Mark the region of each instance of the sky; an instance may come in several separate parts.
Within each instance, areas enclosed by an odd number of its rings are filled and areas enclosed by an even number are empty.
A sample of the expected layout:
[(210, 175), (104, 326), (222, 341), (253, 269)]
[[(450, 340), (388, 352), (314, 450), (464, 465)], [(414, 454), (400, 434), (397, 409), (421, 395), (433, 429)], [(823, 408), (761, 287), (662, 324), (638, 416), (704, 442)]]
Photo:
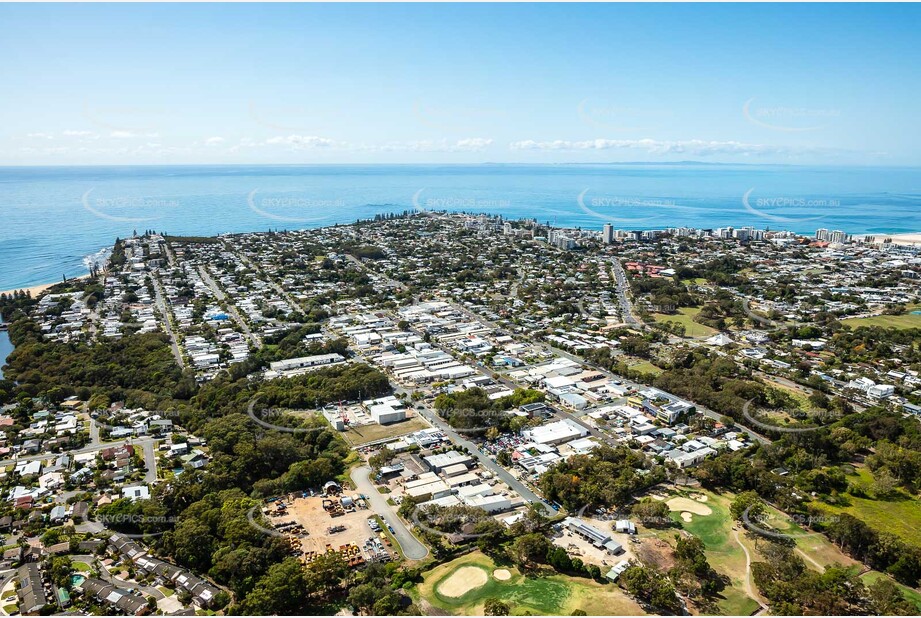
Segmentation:
[(201, 163), (546, 163), (668, 161), (850, 165), (921, 165), (921, 38), (921, 5), (536, 4), (276, 4), (48, 5), (4, 4), (0, 6), (0, 165), (196, 164)]

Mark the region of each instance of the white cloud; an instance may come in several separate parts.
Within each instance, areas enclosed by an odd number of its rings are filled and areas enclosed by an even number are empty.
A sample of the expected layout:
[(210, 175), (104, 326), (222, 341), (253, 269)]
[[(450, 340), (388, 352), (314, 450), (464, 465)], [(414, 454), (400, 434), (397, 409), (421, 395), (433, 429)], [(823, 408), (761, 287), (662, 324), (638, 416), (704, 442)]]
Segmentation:
[(655, 155), (677, 154), (703, 156), (731, 154), (746, 155), (798, 154), (811, 150), (787, 147), (745, 143), (733, 141), (681, 140), (659, 140), (647, 139), (625, 140), (595, 139), (579, 141), (561, 140), (543, 141), (527, 140), (512, 142), (509, 146), (511, 150), (577, 151), (592, 150), (641, 150)]
[(287, 145), (296, 150), (333, 147), (339, 145), (336, 141), (329, 138), (314, 136), (306, 136), (293, 134), (286, 136), (278, 136), (267, 139), (265, 144), (274, 145)]
[(160, 135), (156, 133), (141, 133), (125, 130), (115, 130), (110, 133), (108, 137), (119, 139), (151, 138), (156, 138)]
[(225, 141), (223, 137), (217, 136), (206, 138), (205, 143), (207, 145), (215, 145), (223, 143)]
[(468, 138), (451, 142), (447, 140), (426, 140), (403, 142), (391, 142), (378, 147), (372, 146), (363, 148), (369, 150), (378, 150), (388, 152), (396, 151), (401, 152), (468, 152), (481, 151), (493, 143), (493, 139), (483, 138)]
[(62, 132), (62, 136), (73, 137), (88, 137), (95, 135), (91, 131), (77, 130), (66, 130)]
[(485, 149), (493, 143), (493, 140), (488, 138), (469, 138), (460, 140), (456, 144), (456, 148), (463, 150), (470, 150), (479, 151)]
[(34, 139), (54, 139), (54, 135), (50, 133), (40, 132), (33, 133), (27, 133), (26, 137)]

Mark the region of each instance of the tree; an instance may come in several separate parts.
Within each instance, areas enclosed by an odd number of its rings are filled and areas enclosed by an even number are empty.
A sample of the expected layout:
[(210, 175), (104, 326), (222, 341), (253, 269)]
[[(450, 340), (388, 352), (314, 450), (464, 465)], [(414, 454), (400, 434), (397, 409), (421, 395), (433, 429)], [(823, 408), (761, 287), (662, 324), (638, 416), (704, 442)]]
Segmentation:
[(310, 587), (306, 577), (304, 568), (297, 558), (288, 558), (282, 562), (271, 566), (265, 576), (260, 579), (241, 604), (240, 611), (230, 612), (254, 615), (295, 614), (304, 606), (307, 595), (316, 590)]
[(368, 463), (375, 472), (380, 471), (380, 469), (390, 464), (394, 457), (394, 452), (386, 446), (383, 446), (379, 451), (369, 458)]
[(746, 512), (749, 521), (759, 519), (764, 512), (764, 504), (756, 492), (752, 491), (747, 491), (739, 494), (734, 498), (730, 505), (730, 511), (735, 520), (742, 520)]
[(672, 520), (669, 516), (670, 510), (667, 504), (663, 501), (656, 500), (648, 497), (642, 499), (631, 507), (631, 512), (633, 516), (637, 518), (642, 525), (649, 527), (665, 527), (672, 524)]
[(348, 563), (338, 551), (319, 555), (309, 564), (306, 571), (306, 577), (309, 587), (314, 590), (318, 590), (327, 593), (331, 590), (340, 586), (342, 581), (347, 575), (349, 571)]
[(513, 542), (509, 549), (510, 556), (520, 567), (527, 568), (534, 563), (541, 563), (545, 561), (550, 545), (549, 541), (542, 533), (533, 533), (520, 536)]
[(496, 598), (490, 597), (485, 600), (484, 605), (484, 615), (491, 616), (507, 616), (510, 612), (510, 608), (508, 604)]
[(909, 601), (905, 597), (896, 585), (889, 578), (882, 577), (868, 587), (868, 598), (872, 613), (878, 615), (913, 615), (917, 614), (917, 608)]

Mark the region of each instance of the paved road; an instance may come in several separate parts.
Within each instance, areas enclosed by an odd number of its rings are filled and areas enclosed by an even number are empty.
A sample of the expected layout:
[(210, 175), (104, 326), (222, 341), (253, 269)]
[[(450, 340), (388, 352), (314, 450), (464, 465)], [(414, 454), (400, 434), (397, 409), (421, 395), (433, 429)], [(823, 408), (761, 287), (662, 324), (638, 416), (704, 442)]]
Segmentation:
[(242, 262), (261, 275), (263, 279), (271, 285), (276, 291), (289, 305), (293, 309), (297, 309), (303, 312), (305, 307), (297, 300), (247, 256), (235, 250), (233, 246), (226, 242), (225, 243), (226, 248), (235, 255), (240, 258)]
[[(634, 382), (587, 361), (583, 358), (547, 344), (543, 344), (545, 348), (558, 355), (601, 372), (609, 378), (620, 380), (626, 385), (636, 390), (642, 390), (648, 386)], [(497, 329), (504, 330), (501, 326), (479, 315), (456, 303), (448, 301), (451, 306), (472, 318)], [(763, 444), (767, 444), (771, 442), (768, 438), (746, 427), (737, 424), (736, 427), (751, 438)], [(724, 416), (695, 403), (698, 412), (710, 418), (719, 421)], [(587, 428), (591, 428), (572, 414), (561, 411), (563, 415), (571, 418)], [(592, 432), (592, 435), (596, 435), (611, 444), (610, 440), (600, 434)], [(509, 385), (516, 384), (503, 377), (503, 382)], [(595, 408), (588, 408), (582, 412), (587, 413)], [(528, 385), (517, 385), (524, 388)]]
[[(73, 455), (99, 451), (107, 447), (120, 445), (126, 443), (126, 441), (135, 446), (143, 446), (148, 443), (154, 444), (157, 440), (151, 436), (146, 438), (122, 439), (106, 442), (101, 442), (76, 449), (64, 452), (64, 454)], [(0, 460), (0, 466), (6, 466), (25, 461), (44, 460), (49, 459), (58, 455), (46, 453), (34, 455)]]
[(226, 295), (212, 278), (204, 266), (199, 266), (198, 271), (204, 282), (208, 285), (212, 292), (219, 301), (224, 301), (228, 311), (234, 319), (238, 326), (244, 331), (245, 335), (252, 345), (258, 348), (261, 347), (262, 343), (257, 336), (252, 333), (249, 327), (237, 310), (231, 298), (229, 300)]
[(154, 274), (151, 278), (155, 292), (156, 302), (161, 315), (165, 329), (170, 339), (173, 354), (181, 368), (185, 369), (185, 363), (180, 349), (178, 343), (176, 335), (172, 327), (172, 315), (165, 297), (158, 275)]
[(634, 326), (642, 326), (642, 322), (634, 315), (632, 304), (628, 296), (629, 287), (625, 273), (620, 263), (619, 259), (615, 257), (612, 261), (612, 268), (615, 278), (616, 292), (620, 306), (622, 322)]
[(406, 285), (391, 278), (377, 271), (367, 267), (364, 263), (353, 255), (349, 254), (346, 254), (346, 258), (348, 259), (360, 268), (374, 275), (383, 279), (392, 286), (400, 290), (408, 289)]
[(157, 481), (157, 461), (155, 451), (154, 449), (155, 443), (151, 441), (152, 442), (146, 442), (140, 446), (142, 446), (146, 469), (145, 478), (145, 483), (151, 484)]
[(373, 510), (379, 515), (385, 518), (394, 530), (393, 535), (399, 544), (405, 557), (412, 560), (419, 560), (427, 556), (429, 551), (407, 528), (392, 506), (388, 503), (386, 497), (380, 493), (368, 477), (372, 470), (367, 466), (353, 468), (350, 476), (358, 491), (367, 497)]
[(543, 505), (546, 514), (550, 517), (557, 514), (547, 506), (542, 498), (513, 476), (503, 467), (490, 458), (478, 448), (476, 444), (460, 435), (445, 422), (431, 409), (425, 407), (417, 411), (431, 424), (449, 436), (453, 443), (467, 448), (473, 457), (478, 459), (481, 464), (510, 487), (527, 501)]
[[(165, 598), (166, 595), (156, 587), (149, 586), (115, 577), (103, 563), (99, 562), (99, 573), (101, 579), (118, 588), (140, 592), (146, 595), (152, 596), (158, 600)], [(74, 555), (71, 559), (92, 565), (97, 557), (90, 555)]]

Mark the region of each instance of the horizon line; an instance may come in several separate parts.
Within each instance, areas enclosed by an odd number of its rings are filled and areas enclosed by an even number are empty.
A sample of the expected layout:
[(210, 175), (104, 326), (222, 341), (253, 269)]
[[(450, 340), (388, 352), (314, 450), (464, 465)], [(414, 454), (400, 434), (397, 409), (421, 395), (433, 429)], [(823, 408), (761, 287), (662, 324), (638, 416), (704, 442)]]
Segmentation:
[(800, 168), (806, 167), (853, 168), (896, 168), (921, 169), (921, 164), (890, 164), (854, 163), (847, 164), (833, 163), (760, 163), (684, 160), (680, 161), (644, 161), (598, 162), (577, 161), (565, 162), (506, 162), (488, 161), (472, 163), (456, 162), (405, 162), (395, 163), (373, 162), (338, 162), (316, 163), (227, 162), (173, 163), (79, 163), (0, 165), (0, 169), (59, 168), (108, 168), (155, 167), (222, 167), (245, 166), (268, 167), (338, 167), (353, 166), (386, 167), (411, 166), (452, 167), (505, 166), (559, 167), (572, 166), (650, 166), (655, 165), (676, 166), (680, 165), (766, 167), (766, 166)]

